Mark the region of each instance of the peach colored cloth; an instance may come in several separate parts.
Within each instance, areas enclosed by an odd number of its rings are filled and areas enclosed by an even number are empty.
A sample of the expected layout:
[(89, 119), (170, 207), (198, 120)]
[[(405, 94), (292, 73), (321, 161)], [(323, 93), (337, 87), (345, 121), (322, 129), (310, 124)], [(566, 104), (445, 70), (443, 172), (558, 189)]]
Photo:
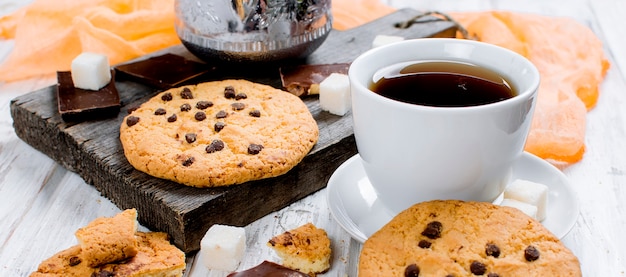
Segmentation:
[(72, 60), (81, 52), (93, 52), (107, 54), (112, 65), (130, 59), (173, 45), (180, 43), (174, 29), (174, 0), (36, 0), (29, 5), (8, 16), (0, 18), (0, 39), (15, 39), (14, 49), (0, 66), (0, 81), (11, 81), (45, 75), (52, 75), (59, 70), (69, 70)]
[(332, 0), (333, 28), (339, 30), (345, 30), (356, 27), (363, 24), (374, 20), (395, 11), (395, 9), (384, 4), (383, 4), (378, 0)]

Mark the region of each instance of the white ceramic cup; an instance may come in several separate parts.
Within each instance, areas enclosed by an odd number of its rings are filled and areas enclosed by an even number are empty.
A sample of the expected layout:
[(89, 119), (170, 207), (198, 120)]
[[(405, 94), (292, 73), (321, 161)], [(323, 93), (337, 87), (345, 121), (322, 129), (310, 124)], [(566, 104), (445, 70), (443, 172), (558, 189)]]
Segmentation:
[[(429, 38), (408, 40), (378, 47), (365, 52), (352, 62), (349, 72), (352, 102), (354, 131), (358, 151), (363, 161), (364, 169), (380, 201), (395, 214), (418, 202), (437, 199), (457, 199), (469, 201), (494, 201), (503, 191), (509, 181), (513, 162), (522, 155), (536, 101), (540, 77), (537, 68), (524, 57), (512, 51), (493, 45), (470, 40)], [(439, 107), (416, 105), (390, 99), (371, 91), (370, 86), (375, 72), (387, 66), (412, 61), (425, 60), (467, 62), (495, 71), (507, 80), (517, 92), (517, 96), (496, 103), (464, 107)]]

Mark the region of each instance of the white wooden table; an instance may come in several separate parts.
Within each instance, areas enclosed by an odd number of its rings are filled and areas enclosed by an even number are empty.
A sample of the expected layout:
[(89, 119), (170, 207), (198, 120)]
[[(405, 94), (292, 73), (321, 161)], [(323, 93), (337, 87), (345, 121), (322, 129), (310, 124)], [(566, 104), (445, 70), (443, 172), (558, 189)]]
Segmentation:
[[(602, 86), (598, 105), (588, 113), (586, 144), (587, 150), (583, 161), (562, 169), (579, 198), (581, 211), (575, 226), (563, 241), (580, 259), (584, 276), (626, 276), (626, 39), (624, 35), (626, 24), (626, 0), (586, 0), (486, 1), (477, 0), (433, 1), (404, 0), (389, 0), (385, 2), (397, 8), (411, 7), (421, 10), (456, 11), (471, 11), (496, 9), (529, 12), (547, 15), (573, 17), (591, 28), (603, 42), (612, 66)], [(10, 100), (33, 90), (54, 84), (54, 79), (39, 78), (11, 83), (0, 83), (0, 276), (28, 276), (44, 258), (77, 243), (72, 233), (98, 216), (113, 216), (120, 210), (74, 173), (68, 171), (18, 138), (13, 129), (9, 109)], [(336, 224), (330, 215), (325, 198), (326, 191), (323, 190), (246, 226), (248, 251), (239, 269), (251, 268), (264, 260), (280, 261), (265, 244), (271, 236), (311, 221), (327, 231), (331, 238), (334, 253), (331, 270), (322, 276), (355, 276), (360, 245)], [(209, 271), (193, 257), (189, 257), (186, 276), (227, 276), (225, 272)], [(18, 7), (31, 1), (3, 0), (0, 4), (0, 16)], [(11, 41), (0, 41), (0, 62), (4, 59), (13, 47)]]

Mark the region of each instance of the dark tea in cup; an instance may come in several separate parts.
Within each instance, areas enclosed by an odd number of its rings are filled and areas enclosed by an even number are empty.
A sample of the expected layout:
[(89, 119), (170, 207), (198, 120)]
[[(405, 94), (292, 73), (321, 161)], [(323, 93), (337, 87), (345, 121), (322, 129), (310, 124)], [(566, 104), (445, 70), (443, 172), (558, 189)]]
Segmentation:
[(460, 107), (481, 105), (493, 103), (512, 98), (517, 94), (508, 81), (498, 73), (483, 67), (468, 63), (449, 61), (420, 61), (395, 64), (382, 69), (375, 74), (370, 89), (375, 92), (388, 98), (403, 102), (420, 105), (442, 107)]

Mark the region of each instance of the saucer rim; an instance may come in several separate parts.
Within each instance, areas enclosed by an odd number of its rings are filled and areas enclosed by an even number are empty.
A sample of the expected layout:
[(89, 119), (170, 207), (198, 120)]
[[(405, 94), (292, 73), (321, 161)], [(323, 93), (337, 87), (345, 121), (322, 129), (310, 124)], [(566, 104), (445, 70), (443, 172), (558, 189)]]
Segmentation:
[[(359, 154), (357, 153), (342, 163), (333, 173), (327, 183), (326, 201), (332, 217), (339, 226), (358, 242), (363, 243), (367, 240), (367, 237), (347, 213), (345, 207), (342, 203), (338, 204), (331, 200), (332, 194), (341, 184), (334, 180), (338, 178), (339, 174), (345, 172), (346, 168), (352, 166), (356, 161), (361, 159)], [(558, 168), (541, 158), (531, 153), (524, 151), (519, 160), (527, 159), (527, 162), (535, 163), (539, 166), (544, 167), (552, 172), (560, 181), (562, 189), (568, 195), (569, 203), (568, 207), (573, 215), (564, 225), (563, 230), (557, 234), (550, 230), (557, 238), (561, 239), (569, 233), (575, 224), (580, 212), (580, 204), (577, 196), (575, 192), (572, 188), (568, 179)], [(340, 200), (346, 198), (339, 196)], [(347, 220), (340, 220), (344, 218)]]

